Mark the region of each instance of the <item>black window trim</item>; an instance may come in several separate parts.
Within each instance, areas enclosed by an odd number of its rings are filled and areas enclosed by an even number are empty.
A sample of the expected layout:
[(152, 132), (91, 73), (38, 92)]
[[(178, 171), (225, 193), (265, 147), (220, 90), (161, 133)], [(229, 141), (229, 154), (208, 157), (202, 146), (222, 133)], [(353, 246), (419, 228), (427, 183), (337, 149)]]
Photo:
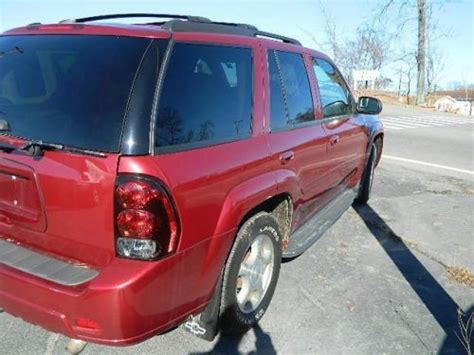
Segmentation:
[[(254, 136), (254, 128), (255, 106), (254, 98), (255, 90), (255, 78), (254, 53), (254, 47), (250, 45), (213, 41), (206, 41), (192, 40), (178, 41), (171, 38), (167, 49), (159, 77), (156, 89), (150, 129), (150, 152), (154, 156), (181, 152), (220, 145), (249, 139)], [(164, 81), (170, 60), (175, 44), (190, 44), (207, 45), (225, 47), (250, 49), (251, 53), (252, 73), (251, 111), (250, 120), (250, 133), (237, 137), (212, 139), (204, 141), (180, 144), (162, 147), (156, 147), (155, 142), (155, 131), (157, 127), (158, 116), (158, 112)]]
[[(280, 65), (278, 56), (276, 52), (282, 52), (299, 55), (302, 59), (310, 89), (311, 101), (313, 108), (313, 120), (296, 123), (289, 123), (289, 110), (288, 103), (286, 97), (286, 90), (284, 86), (283, 79), (280, 72), (279, 76), (279, 81), (281, 90), (284, 97), (285, 112), (287, 117), (287, 125), (284, 127), (275, 128), (271, 128), (271, 116), (269, 111), (268, 128), (268, 134), (285, 132), (294, 130), (304, 128), (320, 125), (320, 120), (316, 119), (315, 114), (314, 99), (312, 87), (311, 82), (305, 60), (304, 53), (299, 51), (294, 51), (284, 50), (272, 48), (267, 48), (266, 55), (267, 53), (267, 72), (269, 73), (270, 66), (269, 59), (269, 55), (271, 51), (274, 56), (278, 66)], [(270, 81), (268, 84), (269, 95), (267, 97), (268, 102), (270, 103)]]
[(317, 88), (319, 96), (318, 100), (321, 106), (321, 112), (323, 116), (318, 121), (325, 123), (333, 121), (340, 120), (343, 118), (348, 118), (356, 113), (356, 109), (355, 100), (349, 87), (344, 77), (340, 71), (335, 64), (330, 61), (326, 58), (318, 56), (310, 55), (311, 59), (313, 63), (317, 60), (322, 60), (326, 62), (332, 66), (336, 71), (339, 76), (343, 79), (343, 83), (348, 93), (348, 97), (349, 101), (350, 111), (346, 114), (324, 117), (321, 93), (319, 85), (319, 81), (315, 73), (314, 78), (315, 76)]
[(299, 129), (306, 128), (314, 126), (317, 126), (321, 124), (320, 120), (315, 119), (315, 120), (303, 122), (296, 124), (286, 125), (288, 126), (273, 129), (269, 128), (269, 134), (274, 134), (284, 132), (291, 131)]
[[(137, 88), (137, 83), (141, 73), (144, 69), (143, 65), (150, 51), (154, 45), (158, 45), (158, 39), (151, 39), (146, 49), (143, 54), (136, 72), (134, 78), (133, 82), (127, 102), (124, 120), (120, 137), (119, 152), (122, 155), (135, 155), (144, 151), (145, 147), (137, 147), (136, 144), (131, 148), (126, 146), (128, 137), (130, 132), (132, 131), (132, 127), (135, 127), (139, 124), (137, 119), (133, 120), (131, 116), (131, 107), (133, 102), (135, 91)], [(158, 67), (160, 64), (158, 61)], [(147, 116), (145, 113), (143, 116)], [(142, 135), (143, 139), (145, 137)]]

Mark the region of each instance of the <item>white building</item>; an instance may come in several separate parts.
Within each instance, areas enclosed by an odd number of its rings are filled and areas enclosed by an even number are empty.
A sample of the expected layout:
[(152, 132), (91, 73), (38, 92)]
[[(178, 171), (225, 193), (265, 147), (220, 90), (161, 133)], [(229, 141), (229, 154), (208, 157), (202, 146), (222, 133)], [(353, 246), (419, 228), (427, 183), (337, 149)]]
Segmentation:
[(456, 113), (464, 115), (472, 115), (474, 114), (472, 106), (472, 101), (464, 100), (457, 100), (450, 96), (445, 96), (440, 98), (435, 102), (434, 106), (437, 111), (450, 112)]

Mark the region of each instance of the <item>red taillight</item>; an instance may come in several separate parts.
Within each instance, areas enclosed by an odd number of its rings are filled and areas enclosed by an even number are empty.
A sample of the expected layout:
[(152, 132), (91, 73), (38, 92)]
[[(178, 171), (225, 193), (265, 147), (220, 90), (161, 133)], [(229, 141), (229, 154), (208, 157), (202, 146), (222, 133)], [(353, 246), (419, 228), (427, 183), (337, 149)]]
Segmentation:
[(122, 208), (142, 208), (146, 207), (148, 203), (154, 199), (158, 198), (160, 194), (159, 190), (142, 181), (129, 181), (117, 187), (116, 191), (118, 202)]
[(151, 178), (138, 175), (127, 175), (118, 176), (115, 194), (115, 221), (117, 238), (117, 251), (118, 255), (131, 258), (150, 260), (165, 256), (176, 251), (178, 239), (178, 224), (175, 210), (169, 196), (160, 183)]
[(27, 27), (30, 30), (36, 30), (51, 31), (72, 30), (79, 30), (84, 28), (84, 26), (79, 24), (59, 24), (49, 25), (33, 24)]
[(128, 209), (119, 213), (117, 217), (117, 226), (120, 236), (128, 238), (148, 239), (152, 238), (156, 230), (156, 223), (155, 216), (151, 213), (147, 211), (143, 210), (132, 209)]

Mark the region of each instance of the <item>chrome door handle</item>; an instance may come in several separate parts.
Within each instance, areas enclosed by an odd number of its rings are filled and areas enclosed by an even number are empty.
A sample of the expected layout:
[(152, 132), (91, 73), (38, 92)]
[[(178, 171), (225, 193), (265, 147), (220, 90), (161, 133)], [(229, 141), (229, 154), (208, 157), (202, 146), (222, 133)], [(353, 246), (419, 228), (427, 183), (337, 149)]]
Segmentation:
[(294, 159), (294, 152), (292, 151), (288, 151), (281, 154), (279, 159), (282, 164), (285, 164), (290, 161)]
[(337, 135), (333, 135), (335, 136), (330, 137), (330, 140), (329, 141), (331, 146), (333, 146), (340, 142), (340, 137)]

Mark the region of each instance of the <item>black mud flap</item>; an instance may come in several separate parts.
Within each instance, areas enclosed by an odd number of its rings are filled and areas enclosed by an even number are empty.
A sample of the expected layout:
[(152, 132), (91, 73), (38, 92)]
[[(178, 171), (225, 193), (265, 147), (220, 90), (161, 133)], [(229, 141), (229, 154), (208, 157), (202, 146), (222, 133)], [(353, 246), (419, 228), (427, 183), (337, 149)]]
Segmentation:
[(210, 302), (203, 312), (195, 316), (191, 316), (186, 322), (182, 324), (182, 328), (199, 338), (212, 342), (219, 332), (218, 325), (222, 288), (222, 274), (219, 283), (216, 288), (216, 290)]

